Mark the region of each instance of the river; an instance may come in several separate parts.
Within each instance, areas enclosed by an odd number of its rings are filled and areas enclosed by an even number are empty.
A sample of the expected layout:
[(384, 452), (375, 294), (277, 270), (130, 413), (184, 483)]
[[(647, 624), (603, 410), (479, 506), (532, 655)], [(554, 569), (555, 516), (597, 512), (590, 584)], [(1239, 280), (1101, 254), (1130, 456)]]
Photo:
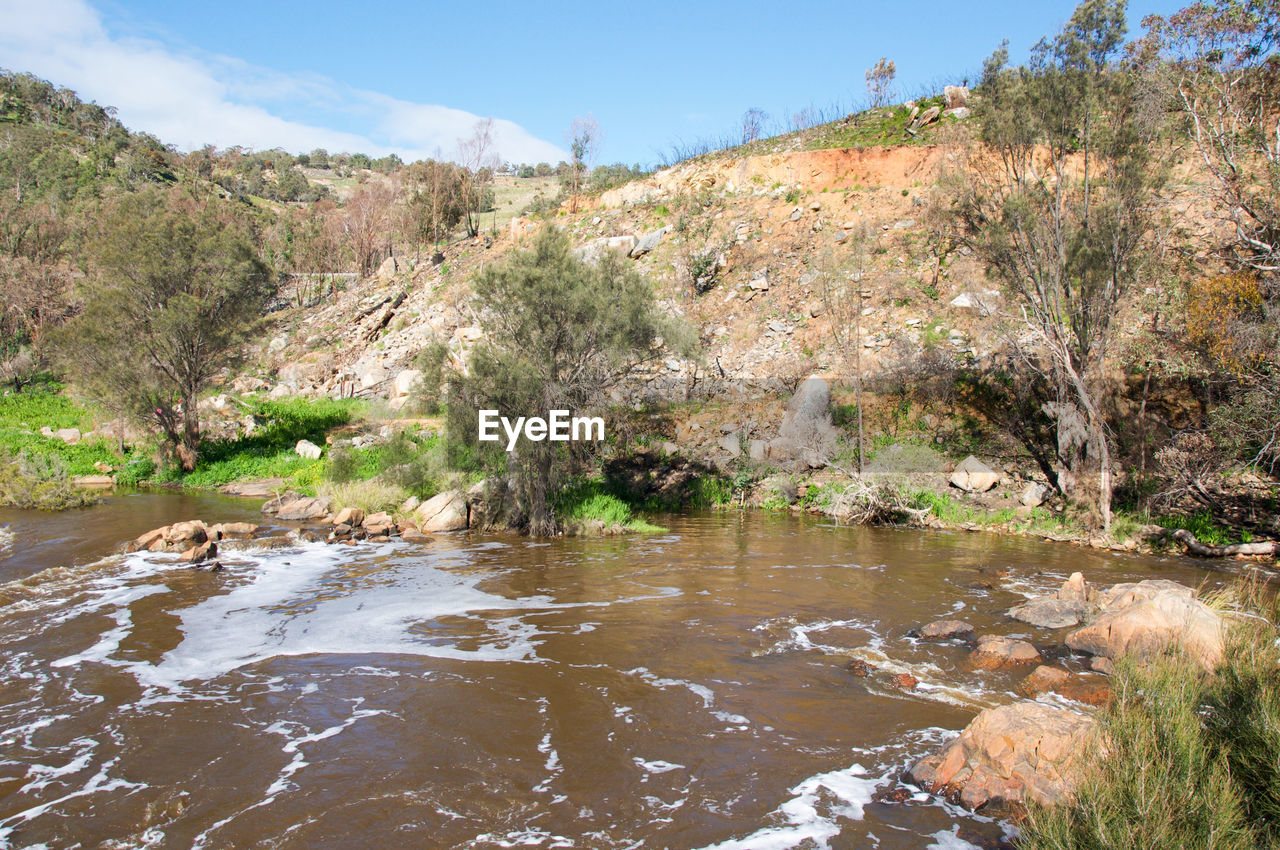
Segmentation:
[[(919, 793), (891, 795), (902, 768), (955, 734), (980, 708), (1013, 700), (1019, 673), (967, 670), (964, 646), (918, 643), (907, 632), (942, 616), (965, 619), (980, 630), (1047, 640), (1002, 615), (1013, 603), (1056, 586), (1075, 569), (1098, 584), (1161, 576), (1198, 585), (1212, 577), (1190, 560), (1106, 553), (995, 535), (842, 527), (813, 518), (755, 512), (699, 513), (658, 518), (670, 532), (653, 536), (535, 541), (507, 535), (440, 535), (427, 544), (327, 545), (278, 536), (274, 548), (224, 549), (221, 572), (196, 571), (163, 554), (111, 554), (121, 543), (151, 527), (196, 516), (211, 522), (256, 518), (256, 503), (213, 497), (133, 494), (91, 509), (55, 515), (0, 513), (0, 847), (186, 848), (541, 847), (619, 848), (961, 847), (995, 845), (1011, 828)], [(915, 692), (896, 690), (882, 674), (859, 679), (848, 667), (853, 658), (921, 681)]]

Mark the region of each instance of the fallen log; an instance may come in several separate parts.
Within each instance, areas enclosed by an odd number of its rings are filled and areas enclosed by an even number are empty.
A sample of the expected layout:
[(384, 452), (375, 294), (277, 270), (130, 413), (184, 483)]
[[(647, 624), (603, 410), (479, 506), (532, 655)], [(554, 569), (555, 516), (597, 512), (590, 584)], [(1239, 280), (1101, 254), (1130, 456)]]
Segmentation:
[(1173, 533), (1172, 537), (1184, 546), (1188, 554), (1208, 558), (1228, 557), (1238, 555), (1275, 557), (1280, 555), (1280, 543), (1273, 541), (1267, 541), (1231, 544), (1223, 546), (1202, 543), (1190, 532), (1184, 529), (1179, 529)]

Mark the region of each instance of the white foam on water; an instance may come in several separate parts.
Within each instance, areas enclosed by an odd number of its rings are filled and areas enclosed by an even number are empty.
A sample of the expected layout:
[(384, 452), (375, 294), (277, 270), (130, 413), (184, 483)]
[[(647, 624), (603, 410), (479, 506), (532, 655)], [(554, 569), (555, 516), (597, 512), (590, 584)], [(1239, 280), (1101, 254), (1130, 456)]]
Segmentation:
[(131, 793), (149, 787), (144, 783), (137, 783), (110, 777), (110, 771), (120, 759), (114, 758), (103, 763), (95, 774), (91, 777), (78, 789), (57, 798), (0, 819), (0, 842), (4, 841), (18, 824), (31, 821), (48, 811), (70, 800), (95, 794), (123, 790)]
[(11, 550), (16, 534), (7, 523), (0, 526), (0, 558), (6, 557)]
[(633, 757), (633, 762), (644, 771), (650, 774), (661, 774), (677, 770), (683, 770), (687, 769), (684, 765), (661, 760), (647, 761), (640, 757)]
[(842, 829), (840, 819), (861, 821), (877, 787), (890, 781), (887, 776), (869, 776), (866, 768), (858, 763), (846, 769), (820, 774), (809, 778), (790, 789), (791, 798), (780, 805), (769, 817), (778, 823), (760, 829), (748, 836), (711, 845), (704, 850), (784, 850), (805, 846), (830, 847), (830, 840), (839, 835)]
[(935, 840), (926, 846), (926, 850), (982, 850), (975, 845), (958, 836), (958, 825), (953, 827), (951, 831), (939, 831), (929, 836)]
[[(485, 629), (463, 649), (432, 634), (431, 621), (447, 617), (470, 617), (473, 612), (548, 608), (549, 600), (540, 597), (512, 600), (477, 590), (480, 577), (438, 569), (421, 558), (369, 563), (351, 560), (351, 550), (318, 543), (266, 553), (254, 559), (236, 587), (178, 611), (183, 641), (154, 664), (116, 659), (120, 643), (133, 630), (130, 602), (169, 590), (164, 584), (130, 583), (131, 579), (157, 571), (154, 556), (138, 555), (126, 559), (126, 570), (85, 602), (60, 615), (64, 618), (110, 609), (116, 624), (85, 651), (57, 660), (53, 666), (64, 667), (95, 661), (128, 668), (143, 685), (172, 692), (195, 680), (206, 681), (271, 658), (317, 654), (401, 654), (523, 662), (534, 657), (538, 630), (517, 616), (481, 618)], [(371, 559), (387, 553), (385, 547), (361, 554)]]
[(472, 843), (482, 845), (490, 845), (504, 848), (525, 847), (570, 848), (575, 846), (572, 840), (562, 836), (558, 836), (539, 828), (534, 827), (522, 830), (509, 832), (502, 836), (491, 833), (487, 833), (476, 836)]

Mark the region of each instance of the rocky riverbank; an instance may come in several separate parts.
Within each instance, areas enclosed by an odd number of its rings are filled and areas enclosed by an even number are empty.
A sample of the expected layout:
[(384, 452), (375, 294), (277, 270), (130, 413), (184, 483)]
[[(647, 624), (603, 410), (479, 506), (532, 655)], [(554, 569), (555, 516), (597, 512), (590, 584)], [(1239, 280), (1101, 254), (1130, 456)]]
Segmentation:
[[(975, 810), (990, 807), (1014, 811), (1030, 802), (1048, 806), (1070, 799), (1090, 766), (1107, 755), (1108, 743), (1094, 712), (1111, 701), (1111, 691), (1105, 680), (1120, 659), (1142, 665), (1168, 651), (1184, 653), (1207, 673), (1222, 659), (1229, 620), (1187, 586), (1164, 580), (1146, 580), (1098, 590), (1076, 572), (1055, 594), (1037, 598), (1008, 610), (1008, 617), (1034, 626), (1050, 640), (1039, 644), (989, 634), (978, 638), (969, 662), (978, 669), (1026, 667), (1030, 672), (1017, 689), (1029, 699), (984, 710), (952, 742), (913, 765), (904, 773), (904, 781)], [(941, 621), (920, 629), (922, 639), (955, 639), (973, 641), (973, 629), (958, 621)], [(1042, 665), (1042, 649), (1059, 655), (1075, 653), (1088, 656), (1091, 672), (1072, 673), (1060, 666)]]

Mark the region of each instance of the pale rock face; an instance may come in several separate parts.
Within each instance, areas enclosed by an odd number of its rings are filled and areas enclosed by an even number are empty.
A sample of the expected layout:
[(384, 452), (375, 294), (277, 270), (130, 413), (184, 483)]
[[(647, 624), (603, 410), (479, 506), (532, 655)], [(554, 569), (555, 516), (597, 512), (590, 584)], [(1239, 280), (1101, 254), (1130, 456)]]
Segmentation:
[(985, 492), (996, 486), (1000, 479), (1000, 475), (974, 456), (970, 455), (960, 462), (956, 467), (949, 480), (952, 485), (967, 492)]
[(277, 519), (285, 521), (303, 521), (319, 519), (328, 516), (330, 504), (328, 500), (323, 498), (309, 498), (303, 497), (284, 503), (276, 514)]
[(826, 380), (816, 376), (812, 376), (803, 381), (788, 404), (779, 432), (777, 452), (771, 442), (769, 456), (780, 456), (786, 453), (801, 457), (812, 467), (820, 467), (828, 460), (835, 447), (836, 433), (830, 414), (830, 390)]
[(970, 93), (967, 86), (959, 86), (949, 85), (944, 87), (944, 99), (947, 109), (950, 110), (967, 107), (970, 97)]
[(1066, 642), (1071, 649), (1114, 660), (1128, 654), (1147, 659), (1171, 644), (1178, 644), (1206, 669), (1212, 669), (1223, 656), (1225, 623), (1221, 616), (1203, 603), (1193, 598), (1194, 592), (1188, 588), (1162, 579), (1133, 585), (1118, 585), (1105, 595), (1102, 612), (1088, 624), (1067, 635)]
[(1079, 783), (1084, 767), (1099, 756), (1101, 748), (1094, 718), (1067, 709), (1036, 702), (1021, 702), (982, 711), (958, 737), (937, 753), (926, 757), (910, 768), (903, 778), (933, 793), (947, 793), (972, 810), (987, 805), (1018, 805), (1030, 800), (1048, 806), (1069, 798)]
[(468, 508), (466, 494), (460, 490), (451, 490), (436, 495), (419, 506), (414, 513), (418, 528), (425, 533), (431, 533), (463, 530), (468, 527)]
[(635, 247), (631, 249), (629, 256), (633, 258), (638, 258), (654, 250), (669, 230), (669, 227), (663, 227), (645, 234), (639, 238)]
[(323, 450), (317, 445), (308, 440), (299, 440), (295, 448), (295, 453), (301, 457), (314, 460), (320, 458)]
[(422, 372), (416, 369), (406, 369), (399, 372), (392, 381), (391, 400), (408, 397), (416, 385), (422, 378)]

